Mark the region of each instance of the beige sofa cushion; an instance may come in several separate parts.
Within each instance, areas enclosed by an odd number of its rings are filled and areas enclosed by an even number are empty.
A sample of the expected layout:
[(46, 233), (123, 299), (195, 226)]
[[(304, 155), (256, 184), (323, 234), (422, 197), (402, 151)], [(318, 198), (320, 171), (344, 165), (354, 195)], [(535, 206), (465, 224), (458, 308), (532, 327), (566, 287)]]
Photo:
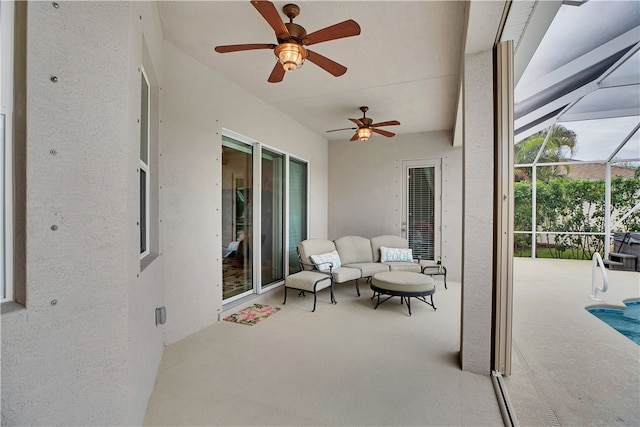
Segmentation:
[(370, 240), (366, 238), (358, 236), (345, 236), (339, 238), (334, 241), (342, 263), (344, 265), (359, 263), (373, 263), (373, 255)]
[(377, 273), (381, 272), (385, 272), (389, 271), (389, 267), (383, 263), (353, 263), (345, 266), (351, 268), (357, 268), (361, 273), (362, 277), (368, 277), (372, 276)]
[(347, 281), (360, 279), (362, 276), (360, 269), (343, 266), (332, 270), (334, 279), (336, 283), (343, 283)]
[(405, 271), (421, 273), (421, 265), (416, 262), (391, 262), (389, 263), (380, 263), (388, 266), (390, 271)]
[[(298, 243), (298, 252), (303, 262), (308, 264), (312, 264), (311, 255), (317, 255), (331, 252), (337, 249), (333, 241), (324, 239), (308, 239)], [(347, 281), (359, 279), (361, 276), (361, 272), (359, 269), (342, 266), (342, 267), (332, 269), (333, 277), (336, 283), (342, 283)], [(305, 265), (305, 270), (317, 270), (311, 265)], [(328, 274), (329, 271), (322, 272)], [(343, 263), (341, 256), (341, 263)]]

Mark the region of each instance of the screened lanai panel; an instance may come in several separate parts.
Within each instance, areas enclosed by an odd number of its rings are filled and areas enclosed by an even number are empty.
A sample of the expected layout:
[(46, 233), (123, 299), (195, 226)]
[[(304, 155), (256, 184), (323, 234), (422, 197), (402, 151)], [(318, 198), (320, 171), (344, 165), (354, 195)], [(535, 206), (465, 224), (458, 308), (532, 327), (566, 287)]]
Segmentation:
[[(636, 131), (630, 139), (626, 143), (622, 148), (615, 156), (613, 160), (617, 162), (640, 162), (640, 131)], [(636, 119), (636, 123), (640, 123), (640, 115)], [(637, 165), (640, 166), (640, 163)]]
[[(567, 4), (562, 5), (531, 60), (518, 85), (524, 86), (593, 50), (607, 42), (635, 28), (640, 20), (640, 7), (637, 1), (589, 1), (578, 6)], [(518, 94), (515, 101), (518, 102)]]
[[(633, 117), (624, 117), (568, 122), (563, 122), (561, 125), (575, 132), (577, 136), (577, 143), (573, 154), (569, 152), (565, 152), (565, 158), (568, 159), (586, 161), (606, 161), (630, 133), (638, 123), (638, 116)], [(638, 158), (637, 152), (634, 158)]]
[(561, 121), (574, 121), (582, 119), (605, 118), (610, 117), (633, 116), (640, 114), (640, 84), (603, 88), (589, 94), (576, 103), (568, 112), (561, 117)]
[[(634, 84), (640, 84), (640, 52), (637, 52), (628, 59), (609, 75), (603, 82), (604, 85), (609, 86), (614, 86)], [(640, 32), (638, 36), (640, 40)]]

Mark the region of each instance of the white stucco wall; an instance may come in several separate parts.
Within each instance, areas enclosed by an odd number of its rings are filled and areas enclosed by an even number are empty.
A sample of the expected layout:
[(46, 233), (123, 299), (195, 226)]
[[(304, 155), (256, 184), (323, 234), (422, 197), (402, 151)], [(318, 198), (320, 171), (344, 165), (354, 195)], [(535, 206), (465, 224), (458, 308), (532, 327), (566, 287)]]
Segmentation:
[[(164, 43), (157, 8), (154, 2), (60, 2), (56, 8), (51, 2), (27, 3), (27, 198), (26, 308), (14, 303), (2, 305), (2, 424), (11, 425), (141, 425), (164, 346), (216, 322), (221, 305), (220, 171), (221, 133), (223, 127), (309, 162), (310, 184), (309, 228), (312, 235), (327, 236), (327, 143), (324, 138), (304, 128), (173, 47)], [(160, 178), (151, 197), (159, 230), (152, 240), (152, 262), (139, 262), (139, 165), (140, 67), (143, 63), (152, 85), (152, 104), (158, 104), (159, 128), (150, 135), (160, 141), (151, 157), (152, 179)], [(167, 306), (167, 325), (155, 326), (155, 307)]]
[[(61, 2), (58, 9), (49, 2), (30, 2), (27, 6), (27, 96), (26, 293), (26, 306), (2, 315), (2, 425), (114, 425), (128, 423), (129, 300), (128, 290), (133, 284), (131, 276), (131, 235), (130, 213), (129, 183), (136, 170), (129, 170), (131, 151), (128, 81), (130, 69), (129, 46), (130, 7), (127, 3), (87, 2)], [(49, 79), (57, 76), (56, 84)]]
[(221, 249), (223, 245), (221, 230), (221, 136), (224, 128), (257, 142), (308, 161), (310, 176), (309, 213), (310, 235), (327, 236), (327, 143), (325, 139), (303, 127), (225, 79), (167, 42), (164, 49), (166, 79), (162, 92), (164, 100), (161, 112), (161, 190), (163, 253), (165, 270), (165, 301), (167, 309), (166, 343), (172, 343), (217, 321), (222, 307), (222, 290)]
[(441, 210), (442, 230), (442, 246), (438, 248), (451, 280), (460, 280), (462, 204), (462, 149), (452, 147), (452, 132), (433, 132), (399, 135), (389, 139), (375, 135), (365, 143), (342, 140), (330, 141), (329, 146), (329, 238), (333, 239), (347, 235), (357, 235), (369, 238), (384, 234), (400, 235), (403, 218), (403, 160), (421, 160), (441, 162), (441, 189), (442, 201), (437, 203)]
[(161, 90), (164, 71), (162, 30), (157, 5), (153, 2), (131, 2), (129, 44), (130, 48), (129, 79), (129, 101), (130, 109), (128, 122), (131, 141), (127, 167), (128, 188), (133, 189), (127, 193), (128, 212), (127, 225), (129, 239), (128, 258), (128, 328), (127, 332), (129, 348), (127, 377), (128, 385), (128, 424), (141, 424), (164, 349), (163, 326), (155, 325), (155, 308), (164, 305), (164, 257), (159, 256), (162, 243), (159, 226), (158, 178), (162, 172), (158, 165), (159, 129), (157, 125), (151, 125), (149, 163), (151, 176), (150, 191), (150, 215), (151, 253), (141, 266), (139, 259), (139, 229), (137, 225), (139, 200), (139, 174), (135, 172), (139, 169), (140, 101), (139, 91), (141, 75), (140, 68), (142, 63), (151, 85), (151, 122), (158, 120), (158, 105), (161, 101)]
[(461, 359), (463, 369), (485, 375), (490, 375), (492, 322), (494, 247), (494, 151), (493, 70), (492, 50), (465, 56), (464, 87), (464, 146), (463, 150), (464, 186), (463, 200), (464, 206), (463, 245), (462, 309), (461, 330)]

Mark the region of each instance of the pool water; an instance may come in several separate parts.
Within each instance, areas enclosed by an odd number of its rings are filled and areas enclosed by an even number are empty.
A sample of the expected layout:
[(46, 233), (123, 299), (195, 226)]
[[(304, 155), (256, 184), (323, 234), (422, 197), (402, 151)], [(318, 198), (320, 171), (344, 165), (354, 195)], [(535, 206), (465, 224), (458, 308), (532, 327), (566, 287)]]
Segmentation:
[(587, 307), (589, 312), (636, 343), (640, 345), (640, 300), (633, 300), (631, 301), (625, 301), (626, 308), (622, 309)]

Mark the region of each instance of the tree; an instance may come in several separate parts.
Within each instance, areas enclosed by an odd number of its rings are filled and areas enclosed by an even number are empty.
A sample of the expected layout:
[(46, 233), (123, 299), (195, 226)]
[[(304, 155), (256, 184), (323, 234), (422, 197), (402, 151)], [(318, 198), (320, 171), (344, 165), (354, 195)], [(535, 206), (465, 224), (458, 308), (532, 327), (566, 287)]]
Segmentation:
[[(559, 162), (571, 158), (577, 150), (577, 136), (575, 132), (566, 128), (561, 125), (554, 125), (550, 136), (539, 157), (538, 163)], [(515, 164), (522, 164), (533, 163), (541, 149), (547, 135), (547, 130), (536, 133), (515, 144)], [(547, 182), (550, 178), (566, 176), (570, 170), (570, 165), (563, 166), (542, 166), (537, 168), (536, 173), (538, 179)], [(517, 168), (515, 171), (515, 181), (531, 181), (531, 168)]]

